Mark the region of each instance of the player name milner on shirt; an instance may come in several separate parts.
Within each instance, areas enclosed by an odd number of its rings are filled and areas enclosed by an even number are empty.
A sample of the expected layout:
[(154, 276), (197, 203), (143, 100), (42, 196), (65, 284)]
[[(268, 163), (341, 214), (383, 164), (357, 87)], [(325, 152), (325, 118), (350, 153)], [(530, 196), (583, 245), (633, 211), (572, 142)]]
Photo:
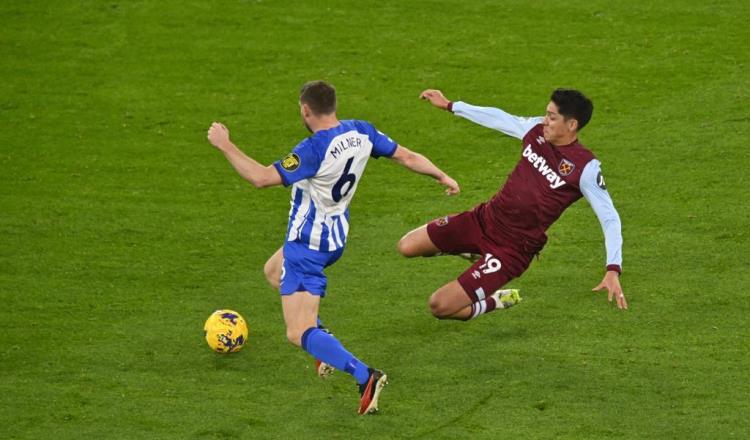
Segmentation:
[(530, 144), (528, 144), (522, 153), (525, 158), (550, 182), (549, 186), (553, 189), (557, 189), (566, 183), (558, 174), (554, 172), (552, 167), (548, 166), (546, 159), (536, 153), (534, 153)]
[(344, 151), (351, 148), (360, 148), (362, 144), (362, 139), (358, 137), (347, 137), (336, 142), (332, 142), (330, 149), (330, 152), (334, 159), (338, 158), (338, 156)]

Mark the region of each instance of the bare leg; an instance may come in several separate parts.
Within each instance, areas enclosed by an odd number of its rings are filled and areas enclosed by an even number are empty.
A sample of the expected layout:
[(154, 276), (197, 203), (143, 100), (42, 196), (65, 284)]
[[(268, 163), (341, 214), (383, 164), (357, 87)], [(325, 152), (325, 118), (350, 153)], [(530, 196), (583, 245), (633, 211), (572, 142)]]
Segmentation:
[(378, 371), (371, 369), (349, 352), (345, 348), (334, 336), (318, 328), (316, 323), (321, 298), (306, 291), (299, 291), (289, 295), (282, 295), (282, 307), (287, 330), (287, 338), (293, 344), (301, 348), (315, 358), (337, 369), (352, 375), (360, 386), (360, 414), (364, 414), (377, 407), (378, 394), (387, 381), (387, 376)]
[(458, 282), (459, 281), (453, 280), (440, 288), (432, 294), (429, 300), (430, 312), (439, 319), (451, 319), (466, 320), (471, 317), (471, 306), (472, 302), (470, 298)]
[(268, 282), (274, 289), (279, 290), (283, 261), (283, 247), (277, 250), (268, 260), (265, 264), (264, 269), (264, 273)]
[(305, 291), (301, 291), (290, 295), (286, 295), (282, 296), (282, 306), (284, 318), (287, 329), (287, 337), (290, 342), (297, 346), (301, 346), (301, 341), (303, 333), (308, 329), (312, 327), (317, 327), (317, 319), (320, 301), (320, 297)]
[[(450, 319), (467, 320), (471, 315), (471, 300), (464, 290), (456, 280), (454, 280), (443, 286), (433, 293), (430, 298), (429, 303), (430, 310), (433, 315), (439, 319)], [(427, 225), (423, 225), (406, 234), (398, 243), (398, 249), (401, 254), (406, 257), (429, 256), (437, 255), (441, 251), (431, 240), (427, 232)]]
[(440, 251), (430, 239), (427, 230), (427, 225), (423, 225), (409, 232), (400, 239), (397, 245), (399, 251), (402, 255), (407, 257), (426, 256), (433, 256), (439, 253)]

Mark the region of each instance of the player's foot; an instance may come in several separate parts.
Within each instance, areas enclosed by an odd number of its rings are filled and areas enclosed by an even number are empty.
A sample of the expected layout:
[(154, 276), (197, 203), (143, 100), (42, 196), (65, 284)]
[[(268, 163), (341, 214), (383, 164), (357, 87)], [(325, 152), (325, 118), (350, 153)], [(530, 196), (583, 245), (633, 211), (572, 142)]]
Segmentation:
[(319, 377), (325, 379), (329, 378), (334, 372), (335, 368), (329, 364), (316, 359), (315, 364), (316, 372)]
[(503, 289), (495, 291), (492, 296), (496, 299), (497, 308), (501, 308), (506, 309), (511, 307), (521, 302), (522, 300), (519, 289)]
[(360, 397), (360, 404), (358, 412), (361, 415), (372, 414), (378, 412), (378, 400), (383, 387), (388, 383), (386, 374), (379, 370), (370, 368), (369, 371), (370, 375), (367, 381), (363, 384), (359, 385)]

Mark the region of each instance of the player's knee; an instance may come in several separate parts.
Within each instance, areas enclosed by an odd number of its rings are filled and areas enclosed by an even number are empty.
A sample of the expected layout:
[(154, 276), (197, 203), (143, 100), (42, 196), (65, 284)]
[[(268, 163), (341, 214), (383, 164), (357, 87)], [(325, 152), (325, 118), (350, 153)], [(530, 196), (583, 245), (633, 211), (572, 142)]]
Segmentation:
[(278, 289), (280, 285), (280, 272), (276, 266), (269, 260), (264, 267), (264, 274), (268, 282), (274, 289)]
[(414, 240), (412, 239), (410, 234), (407, 234), (399, 240), (397, 244), (397, 248), (400, 254), (406, 257), (414, 257), (418, 255), (418, 249)]
[(450, 316), (451, 312), (448, 307), (447, 302), (443, 300), (440, 296), (435, 293), (430, 297), (428, 304), (432, 315), (439, 319), (442, 319)]

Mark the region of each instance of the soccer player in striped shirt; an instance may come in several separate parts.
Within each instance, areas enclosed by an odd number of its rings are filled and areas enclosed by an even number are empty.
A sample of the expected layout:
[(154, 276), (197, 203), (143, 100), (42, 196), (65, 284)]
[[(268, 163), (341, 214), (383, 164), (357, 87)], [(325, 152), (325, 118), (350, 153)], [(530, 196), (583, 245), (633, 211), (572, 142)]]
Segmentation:
[(462, 102), (451, 102), (438, 90), (429, 89), (419, 96), (437, 107), (481, 125), (521, 140), (521, 158), (499, 191), (491, 200), (460, 214), (445, 216), (411, 231), (400, 240), (398, 247), (403, 255), (409, 257), (443, 254), (472, 254), (480, 256), (466, 271), (434, 292), (429, 303), (433, 315), (440, 319), (470, 320), (482, 314), (509, 307), (521, 301), (517, 289), (501, 289), (506, 283), (522, 274), (547, 242), (546, 231), (560, 216), (566, 208), (582, 197), (586, 198), (599, 219), (604, 235), (607, 259), (604, 279), (593, 290), (607, 289), (609, 301), (615, 300), (619, 309), (627, 309), (628, 305), (619, 282), (622, 260), (621, 252), (622, 240), (620, 219), (604, 183), (599, 162), (592, 152), (578, 142), (578, 133), (590, 120), (593, 110), (593, 103), (577, 90), (559, 89), (553, 92), (544, 117), (523, 118), (511, 115), (497, 108), (475, 106)]
[(280, 185), (291, 186), (291, 205), (285, 243), (266, 263), (264, 271), (269, 283), (281, 292), (282, 306), (289, 341), (305, 350), (318, 360), (319, 372), (330, 366), (350, 374), (356, 379), (360, 393), (359, 415), (377, 412), (379, 395), (388, 378), (383, 372), (370, 367), (345, 349), (340, 342), (321, 325), (318, 316), (320, 300), (325, 294), (327, 282), (324, 269), (337, 261), (342, 255), (349, 230), (349, 206), (370, 158), (387, 157), (413, 172), (430, 176), (446, 188), (446, 193), (451, 195), (459, 192), (459, 185), (424, 156), (399, 145), (368, 122), (359, 120), (341, 120), (337, 119), (335, 89), (325, 81), (313, 81), (302, 86), (299, 102), (303, 122), (312, 135), (302, 141), (285, 157), (269, 166), (261, 165), (238, 149), (230, 140), (228, 130), (224, 125), (214, 122), (207, 133), (210, 143), (220, 150), (239, 174), (258, 188)]

